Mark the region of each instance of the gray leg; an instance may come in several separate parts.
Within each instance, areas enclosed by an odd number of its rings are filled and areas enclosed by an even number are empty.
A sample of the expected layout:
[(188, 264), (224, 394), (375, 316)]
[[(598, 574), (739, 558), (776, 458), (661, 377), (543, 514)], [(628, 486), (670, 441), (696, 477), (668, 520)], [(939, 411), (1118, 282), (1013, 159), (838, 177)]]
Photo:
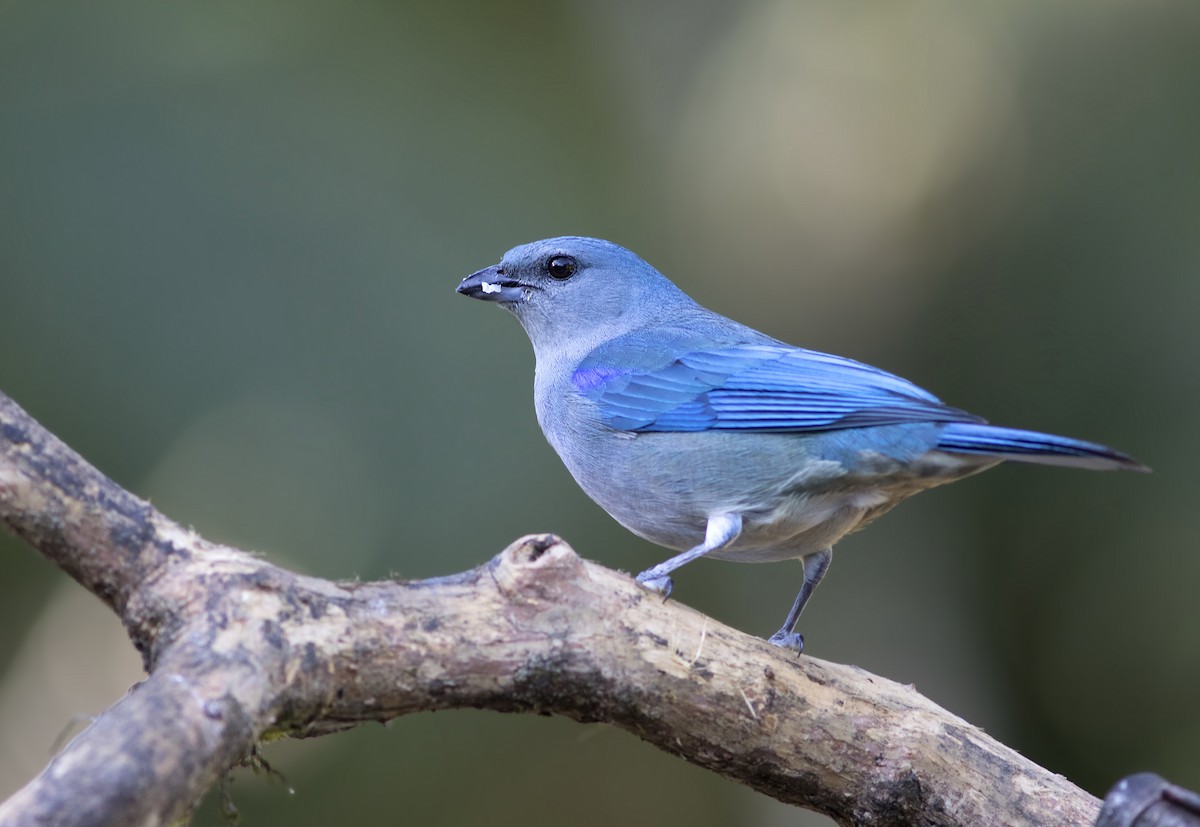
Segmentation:
[(673, 584), (669, 573), (687, 563), (708, 553), (729, 546), (739, 535), (742, 528), (742, 519), (740, 514), (721, 514), (708, 517), (704, 542), (637, 575), (636, 579), (639, 584), (666, 597), (670, 595)]
[(799, 653), (803, 651), (804, 637), (794, 629), (805, 606), (815, 589), (825, 575), (832, 557), (832, 548), (828, 548), (812, 553), (801, 559), (804, 570), (804, 580), (798, 595), (782, 627), (768, 639), (768, 642), (781, 647), (794, 649)]

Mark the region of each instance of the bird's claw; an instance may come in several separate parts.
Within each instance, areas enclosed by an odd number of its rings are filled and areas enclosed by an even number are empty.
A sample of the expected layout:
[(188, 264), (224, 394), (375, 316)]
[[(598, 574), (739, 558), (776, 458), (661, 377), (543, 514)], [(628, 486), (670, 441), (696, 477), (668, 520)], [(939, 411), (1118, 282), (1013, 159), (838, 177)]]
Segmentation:
[(669, 576), (661, 575), (655, 575), (650, 571), (646, 571), (637, 575), (635, 579), (641, 586), (659, 594), (666, 600), (671, 594), (673, 587), (673, 581)]
[(801, 654), (804, 649), (804, 636), (797, 632), (787, 632), (780, 630), (768, 638), (768, 643), (782, 648), (795, 650), (797, 654)]

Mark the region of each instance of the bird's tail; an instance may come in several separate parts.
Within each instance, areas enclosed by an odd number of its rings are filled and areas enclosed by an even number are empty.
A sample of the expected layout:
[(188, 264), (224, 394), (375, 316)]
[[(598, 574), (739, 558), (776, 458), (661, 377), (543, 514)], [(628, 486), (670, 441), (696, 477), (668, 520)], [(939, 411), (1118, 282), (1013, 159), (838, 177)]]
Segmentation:
[(952, 422), (944, 425), (937, 448), (949, 452), (994, 456), (999, 459), (1073, 467), (1095, 470), (1124, 470), (1147, 471), (1151, 470), (1130, 456), (1099, 444), (1054, 435), (977, 423)]

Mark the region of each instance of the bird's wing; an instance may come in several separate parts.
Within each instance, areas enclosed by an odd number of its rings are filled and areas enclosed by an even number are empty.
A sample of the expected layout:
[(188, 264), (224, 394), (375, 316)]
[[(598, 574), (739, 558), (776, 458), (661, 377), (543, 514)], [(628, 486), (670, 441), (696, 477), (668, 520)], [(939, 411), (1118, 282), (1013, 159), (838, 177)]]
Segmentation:
[(914, 384), (879, 369), (838, 356), (771, 343), (701, 347), (693, 337), (636, 335), (619, 338), (595, 350), (581, 363), (572, 376), (574, 389), (597, 404), (607, 425), (623, 431), (662, 432), (725, 430), (780, 432), (821, 431), (916, 422), (983, 422), (978, 417), (948, 406)]

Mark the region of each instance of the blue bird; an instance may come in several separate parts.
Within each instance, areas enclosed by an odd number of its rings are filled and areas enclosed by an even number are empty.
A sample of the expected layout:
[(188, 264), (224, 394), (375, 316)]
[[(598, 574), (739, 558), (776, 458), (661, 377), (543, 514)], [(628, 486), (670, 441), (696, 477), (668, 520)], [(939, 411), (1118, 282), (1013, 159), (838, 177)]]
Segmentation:
[(770, 643), (803, 651), (804, 639), (795, 629), (799, 616), (830, 564), (833, 543), (920, 491), (968, 476), (1009, 460), (1101, 470), (1149, 470), (1133, 458), (1102, 445), (1069, 438), (990, 425), (981, 418), (950, 406), (907, 380), (850, 359), (794, 347), (702, 307), (634, 253), (604, 240), (565, 236), (512, 248), (499, 263), (468, 276), (456, 287), (460, 294), (497, 303), (516, 315), (536, 351), (535, 408), (543, 432), (582, 489), (621, 524), (639, 536), (680, 553), (636, 576), (640, 584), (665, 596), (672, 592), (671, 572), (699, 557), (751, 562), (801, 559), (804, 575), (799, 595)]

